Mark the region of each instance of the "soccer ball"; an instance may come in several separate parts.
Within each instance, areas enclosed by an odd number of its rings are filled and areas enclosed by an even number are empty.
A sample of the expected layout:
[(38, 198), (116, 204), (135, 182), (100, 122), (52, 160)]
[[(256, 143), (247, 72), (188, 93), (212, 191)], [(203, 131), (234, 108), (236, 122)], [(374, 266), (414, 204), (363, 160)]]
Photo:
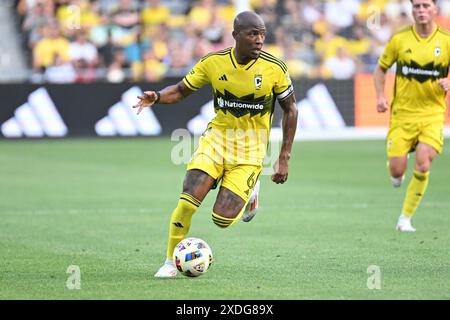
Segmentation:
[(208, 244), (202, 239), (190, 237), (182, 240), (178, 243), (173, 252), (173, 258), (174, 264), (183, 275), (190, 277), (197, 277), (207, 272), (212, 264), (213, 258), (212, 251)]

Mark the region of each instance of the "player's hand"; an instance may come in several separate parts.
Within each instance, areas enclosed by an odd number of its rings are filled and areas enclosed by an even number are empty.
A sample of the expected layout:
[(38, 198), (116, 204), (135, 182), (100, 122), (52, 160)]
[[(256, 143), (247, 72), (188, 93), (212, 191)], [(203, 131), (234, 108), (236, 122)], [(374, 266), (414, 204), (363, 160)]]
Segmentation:
[(386, 112), (389, 108), (389, 104), (386, 98), (385, 97), (381, 97), (377, 99), (377, 111), (380, 113)]
[(137, 114), (139, 115), (139, 114), (145, 107), (149, 107), (153, 105), (157, 99), (157, 95), (155, 91), (145, 91), (143, 95), (142, 96), (138, 96), (136, 97), (140, 100), (135, 106), (134, 104), (133, 108), (138, 108)]
[(288, 177), (288, 161), (284, 159), (279, 158), (274, 165), (274, 173), (271, 177), (272, 181), (278, 184), (282, 184), (287, 181)]
[(447, 78), (442, 78), (438, 80), (438, 83), (441, 88), (446, 92), (449, 90), (450, 90), (450, 80)]

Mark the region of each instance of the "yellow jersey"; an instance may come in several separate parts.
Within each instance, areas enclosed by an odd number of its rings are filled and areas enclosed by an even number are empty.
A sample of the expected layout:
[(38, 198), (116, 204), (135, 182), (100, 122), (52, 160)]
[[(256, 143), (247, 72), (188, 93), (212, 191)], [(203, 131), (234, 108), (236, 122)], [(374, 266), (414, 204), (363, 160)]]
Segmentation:
[(213, 93), (214, 105), (216, 116), (208, 125), (203, 137), (224, 160), (229, 163), (252, 164), (261, 164), (266, 152), (275, 104), (275, 99), (282, 100), (291, 95), (294, 91), (287, 67), (283, 61), (264, 51), (261, 52), (259, 57), (250, 61), (245, 65), (240, 65), (236, 60), (234, 54), (234, 48), (228, 48), (221, 51), (211, 53), (202, 58), (183, 79), (187, 87), (194, 91), (207, 84), (211, 84)]
[(450, 33), (437, 26), (432, 34), (426, 38), (421, 38), (416, 31), (414, 26), (410, 26), (393, 35), (379, 60), (379, 65), (385, 69), (389, 69), (396, 61), (396, 77), (391, 112), (391, 119), (395, 121), (416, 122), (425, 121), (444, 120), (446, 106), (444, 90), (438, 84), (438, 79), (447, 77), (450, 60)]

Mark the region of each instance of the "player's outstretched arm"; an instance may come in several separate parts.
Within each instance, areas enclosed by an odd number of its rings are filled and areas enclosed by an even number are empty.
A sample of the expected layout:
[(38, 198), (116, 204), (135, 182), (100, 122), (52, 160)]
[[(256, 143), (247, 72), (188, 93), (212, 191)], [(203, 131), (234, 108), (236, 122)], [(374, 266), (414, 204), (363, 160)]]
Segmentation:
[(145, 91), (143, 95), (137, 97), (140, 101), (132, 108), (138, 108), (138, 114), (146, 107), (150, 107), (156, 103), (169, 104), (179, 102), (193, 92), (185, 85), (183, 81), (181, 81), (174, 85), (168, 86), (160, 91)]
[(286, 182), (288, 178), (288, 162), (290, 158), (292, 146), (294, 139), (297, 126), (297, 119), (298, 113), (296, 103), (295, 94), (293, 93), (285, 99), (279, 102), (283, 112), (282, 128), (283, 132), (283, 139), (279, 157), (274, 167), (274, 173), (271, 180), (278, 184)]
[(381, 113), (387, 111), (389, 108), (389, 103), (385, 96), (384, 89), (385, 91), (386, 75), (387, 70), (383, 68), (379, 65), (377, 65), (373, 74), (373, 78), (376, 92), (377, 106), (377, 111)]

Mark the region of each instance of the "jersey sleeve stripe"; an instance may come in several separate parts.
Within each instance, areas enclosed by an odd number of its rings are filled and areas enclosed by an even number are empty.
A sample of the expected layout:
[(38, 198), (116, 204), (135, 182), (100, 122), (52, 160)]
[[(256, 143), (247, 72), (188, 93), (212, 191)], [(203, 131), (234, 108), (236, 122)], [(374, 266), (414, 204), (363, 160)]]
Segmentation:
[(286, 73), (287, 69), (286, 69), (280, 64), (275, 61), (269, 59), (263, 56), (260, 56), (260, 58), (266, 61), (271, 62), (277, 65), (282, 69), (283, 73)]
[(189, 88), (190, 89), (194, 91), (199, 89), (199, 88), (194, 86), (190, 83), (186, 77), (184, 77), (183, 80), (184, 82)]
[(267, 61), (271, 62), (275, 64), (281, 68), (282, 71), (283, 69), (283, 73), (286, 73), (287, 69), (287, 68), (283, 66), (283, 65), (276, 61), (266, 57), (267, 56), (260, 55), (259, 57), (264, 60)]
[(260, 52), (264, 55), (266, 55), (266, 56), (271, 58), (277, 61), (282, 64), (286, 67), (286, 64), (280, 59), (269, 53), (265, 51)]
[(276, 63), (282, 66), (286, 69), (287, 69), (287, 67), (284, 63), (284, 62), (279, 59), (278, 59), (273, 56), (269, 54), (267, 54), (263, 51), (262, 53), (261, 51), (261, 56), (274, 62), (275, 63)]
[(390, 66), (388, 66), (383, 62), (380, 60), (379, 60), (378, 64), (383, 68), (387, 70), (388, 69), (390, 69)]
[(443, 28), (439, 27), (438, 26), (438, 31), (443, 34), (447, 36), (450, 36), (450, 32), (447, 30)]
[(205, 56), (200, 60), (203, 61), (212, 56), (219, 55), (225, 55), (229, 54), (230, 51), (231, 53), (231, 48), (226, 49), (221, 51), (211, 53)]
[(267, 56), (266, 57), (271, 59), (279, 63), (285, 67), (287, 70), (287, 67), (285, 63), (281, 60), (274, 56), (264, 51), (261, 52), (263, 56)]
[(290, 85), (286, 90), (279, 94), (277, 94), (277, 99), (280, 101), (285, 99), (291, 95), (294, 91), (294, 90), (292, 85)]

